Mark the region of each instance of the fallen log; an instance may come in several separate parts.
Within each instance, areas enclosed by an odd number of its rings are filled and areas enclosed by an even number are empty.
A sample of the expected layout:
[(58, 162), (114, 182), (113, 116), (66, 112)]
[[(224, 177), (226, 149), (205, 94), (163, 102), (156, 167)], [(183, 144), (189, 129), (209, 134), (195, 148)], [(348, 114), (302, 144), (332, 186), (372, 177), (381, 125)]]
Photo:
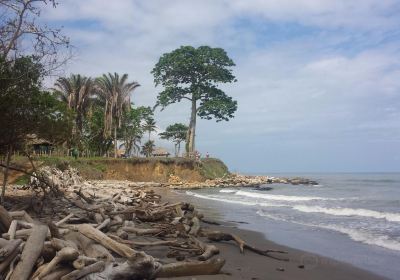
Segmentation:
[(82, 248), (81, 249), (85, 255), (89, 257), (94, 258), (108, 262), (113, 262), (114, 258), (110, 252), (105, 247), (100, 244), (97, 243), (93, 240), (81, 234), (76, 232), (72, 232), (65, 236), (65, 239), (70, 242), (76, 244), (78, 248)]
[(46, 276), (39, 280), (58, 280), (62, 278), (65, 275), (71, 272), (72, 270), (73, 269), (67, 266), (59, 266), (52, 272)]
[(82, 255), (77, 258), (77, 259), (73, 261), (73, 267), (76, 269), (81, 269), (88, 265), (95, 263), (99, 260), (98, 259), (89, 257)]
[(210, 244), (206, 244), (198, 239), (194, 237), (191, 237), (191, 239), (195, 244), (197, 246), (201, 249), (203, 253), (197, 258), (201, 261), (205, 261), (209, 259), (215, 255), (219, 254), (219, 249), (214, 245)]
[(18, 248), (17, 249), (13, 251), (10, 255), (1, 262), (0, 263), (0, 273), (2, 273), (8, 269), (9, 267), (9, 266), (18, 255), (20, 251)]
[(105, 264), (103, 261), (99, 261), (95, 263), (87, 266), (81, 269), (75, 270), (66, 275), (62, 277), (61, 276), (61, 280), (74, 280), (79, 279), (89, 274), (90, 274), (104, 270)]
[(190, 229), (189, 234), (196, 236), (197, 236), (200, 230), (200, 221), (196, 216), (192, 218), (192, 222), (193, 224)]
[(78, 225), (78, 231), (85, 236), (99, 243), (108, 249), (109, 249), (123, 257), (127, 258), (135, 256), (137, 252), (131, 248), (112, 239), (105, 234), (99, 230), (87, 224), (81, 224), (83, 225)]
[(269, 254), (272, 253), (278, 253), (287, 254), (287, 252), (285, 251), (268, 249), (266, 250), (262, 250), (258, 248), (252, 246), (248, 244), (238, 236), (233, 234), (220, 232), (218, 231), (212, 231), (208, 232), (205, 232), (205, 234), (209, 240), (218, 242), (221, 241), (230, 241), (232, 240), (236, 242), (239, 247), (240, 251), (243, 255), (245, 249), (247, 249), (251, 251), (260, 255), (266, 256), (277, 260), (285, 261), (289, 261), (289, 259), (287, 258), (282, 258), (271, 255)]
[(4, 207), (0, 205), (0, 230), (1, 228), (2, 232), (6, 232), (8, 231), (12, 221), (12, 218), (9, 213)]
[(120, 243), (127, 244), (133, 246), (143, 247), (146, 246), (170, 246), (179, 245), (178, 241), (176, 240), (167, 240), (143, 242), (139, 241), (124, 240), (119, 237), (115, 235), (109, 234), (108, 236), (113, 239)]
[[(152, 256), (146, 254), (146, 253), (137, 251), (124, 244), (122, 244), (112, 239), (102, 232), (87, 224), (83, 224), (78, 226), (79, 232), (89, 238), (94, 240), (102, 245), (107, 248), (120, 255), (128, 259), (129, 260), (117, 268), (113, 268), (114, 272), (111, 272), (117, 275), (121, 275), (125, 273), (127, 275), (131, 275), (131, 278), (125, 278), (128, 279), (153, 279), (148, 276), (153, 276), (160, 266), (160, 264), (154, 260)], [(119, 271), (118, 274), (114, 271)], [(107, 279), (113, 279), (111, 278), (104, 278)]]
[(125, 226), (127, 227), (123, 227), (122, 230), (129, 233), (134, 233), (137, 235), (158, 234), (162, 231), (162, 229), (156, 228), (150, 228), (146, 229), (142, 228), (131, 227)]
[(11, 240), (13, 240), (15, 238), (15, 234), (17, 229), (18, 224), (18, 220), (12, 220), (12, 221), (9, 228), (8, 233), (10, 237), (8, 238)]
[(159, 277), (167, 277), (165, 278), (173, 277), (177, 277), (199, 275), (211, 275), (218, 274), (225, 263), (225, 259), (216, 258), (218, 259), (213, 259), (206, 261), (181, 262), (180, 262), (163, 265), (159, 271), (156, 276)]
[(48, 232), (48, 227), (44, 225), (35, 225), (31, 234), (25, 244), (24, 249), (22, 253), (21, 258), (10, 278), (10, 280), (24, 280), (28, 279), (36, 262), (42, 251), (43, 246)]
[(167, 208), (168, 209), (164, 209), (157, 211), (150, 211), (148, 212), (144, 210), (140, 209), (138, 209), (135, 211), (136, 217), (140, 220), (144, 222), (153, 222), (158, 221), (164, 219), (167, 213), (171, 211), (171, 210)]
[(8, 241), (8, 243), (0, 249), (0, 262), (1, 262), (14, 252), (19, 246), (22, 242), (22, 240), (18, 239), (14, 240), (12, 240)]
[(37, 278), (41, 279), (43, 277), (47, 275), (54, 270), (59, 263), (65, 261), (73, 261), (78, 258), (79, 254), (79, 252), (75, 249), (71, 247), (65, 247), (61, 249), (51, 261), (51, 262), (47, 264), (43, 270), (37, 275)]

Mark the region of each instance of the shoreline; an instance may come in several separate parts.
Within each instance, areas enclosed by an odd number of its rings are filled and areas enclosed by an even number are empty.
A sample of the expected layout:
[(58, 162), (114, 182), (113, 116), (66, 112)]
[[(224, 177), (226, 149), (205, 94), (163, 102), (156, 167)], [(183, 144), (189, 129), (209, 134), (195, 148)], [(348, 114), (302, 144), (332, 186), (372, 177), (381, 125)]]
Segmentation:
[[(225, 221), (220, 217), (211, 217), (207, 215), (206, 220), (210, 219), (219, 223), (221, 225), (213, 225), (202, 223), (202, 227), (213, 230), (228, 231), (239, 236), (251, 245), (262, 248), (282, 250), (288, 252), (289, 261), (287, 262), (277, 260), (246, 251), (245, 254), (240, 254), (238, 247), (233, 243), (227, 242), (221, 242), (217, 244), (221, 251), (219, 256), (226, 259), (226, 263), (221, 272), (226, 274), (196, 276), (195, 280), (232, 279), (297, 279), (301, 280), (312, 279), (345, 280), (358, 279), (390, 279), (374, 273), (334, 259), (283, 245), (274, 242), (267, 239), (263, 233), (237, 227), (241, 221)], [(153, 189), (161, 195), (163, 200), (170, 202), (185, 201), (186, 194), (177, 193), (169, 189), (157, 187)], [(172, 279), (193, 279), (193, 277), (177, 277)], [(201, 203), (197, 203), (190, 202), (197, 208), (201, 207)]]

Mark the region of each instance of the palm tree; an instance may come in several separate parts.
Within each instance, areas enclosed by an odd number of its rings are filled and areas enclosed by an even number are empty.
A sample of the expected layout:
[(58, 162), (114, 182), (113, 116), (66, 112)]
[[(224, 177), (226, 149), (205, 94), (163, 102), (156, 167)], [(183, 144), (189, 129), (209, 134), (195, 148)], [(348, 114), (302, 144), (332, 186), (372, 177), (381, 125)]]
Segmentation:
[(83, 123), (84, 119), (89, 109), (93, 92), (94, 86), (93, 80), (89, 78), (79, 75), (72, 74), (69, 78), (62, 77), (58, 79), (56, 83), (54, 89), (60, 100), (64, 101), (68, 106), (72, 110), (76, 113), (75, 122), (72, 134), (73, 140), (75, 143), (80, 140), (81, 135), (82, 137)]
[(112, 131), (114, 131), (114, 157), (117, 157), (117, 130), (121, 125), (121, 119), (124, 111), (130, 108), (131, 103), (130, 100), (130, 95), (132, 91), (136, 88), (140, 86), (137, 82), (127, 82), (128, 76), (127, 74), (123, 74), (120, 78), (119, 74), (115, 73), (114, 74), (108, 73), (97, 79), (97, 83), (99, 91), (98, 95), (100, 99), (102, 99), (105, 105), (105, 118), (104, 135), (108, 137), (111, 135)]
[(148, 132), (149, 139), (147, 140), (150, 141), (151, 132), (156, 131), (156, 123), (154, 119), (150, 117), (149, 117), (145, 119), (145, 123), (143, 125), (143, 130)]
[(150, 157), (152, 153), (154, 150), (155, 146), (154, 141), (150, 140), (148, 141), (142, 146), (142, 150), (141, 153), (147, 157)]

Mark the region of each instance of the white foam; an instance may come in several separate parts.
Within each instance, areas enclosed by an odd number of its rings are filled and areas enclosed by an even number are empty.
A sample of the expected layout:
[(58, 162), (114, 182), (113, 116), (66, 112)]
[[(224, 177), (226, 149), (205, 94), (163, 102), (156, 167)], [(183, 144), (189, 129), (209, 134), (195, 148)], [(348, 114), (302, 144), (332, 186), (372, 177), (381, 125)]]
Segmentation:
[(335, 226), (323, 226), (323, 228), (324, 228), (340, 232), (349, 236), (352, 240), (364, 243), (366, 244), (379, 246), (388, 249), (393, 250), (400, 251), (400, 242), (397, 241), (389, 238), (388, 236), (384, 235), (378, 235), (358, 230)]
[(291, 207), (298, 211), (309, 213), (321, 213), (338, 216), (356, 216), (374, 218), (381, 219), (385, 219), (391, 222), (400, 222), (400, 213), (394, 213), (380, 212), (372, 210), (366, 209), (341, 208), (328, 208), (317, 206), (295, 205)]
[(364, 231), (342, 227), (341, 226), (331, 225), (316, 224), (304, 223), (296, 221), (290, 220), (289, 221), (271, 214), (265, 212), (260, 209), (257, 214), (264, 217), (275, 220), (289, 222), (301, 225), (325, 229), (334, 231), (339, 232), (348, 236), (353, 240), (359, 242), (370, 245), (373, 245), (381, 247), (392, 250), (400, 251), (400, 242), (396, 240), (391, 239), (386, 235), (378, 234), (374, 234)]
[(222, 189), (218, 192), (223, 193), (233, 193), (237, 192), (237, 190), (227, 189)]
[(296, 196), (276, 195), (259, 193), (243, 191), (238, 191), (234, 194), (236, 195), (243, 196), (255, 198), (260, 198), (270, 200), (291, 201), (301, 201), (322, 200), (334, 200), (336, 199), (330, 198), (317, 197), (305, 196)]
[(272, 207), (284, 207), (288, 205), (269, 203), (263, 203), (252, 201), (247, 201), (233, 200), (220, 197), (203, 195), (195, 193), (190, 191), (186, 191), (186, 194), (189, 195), (199, 198), (210, 200), (218, 201), (223, 202), (235, 204), (239, 204), (249, 206), (253, 206)]

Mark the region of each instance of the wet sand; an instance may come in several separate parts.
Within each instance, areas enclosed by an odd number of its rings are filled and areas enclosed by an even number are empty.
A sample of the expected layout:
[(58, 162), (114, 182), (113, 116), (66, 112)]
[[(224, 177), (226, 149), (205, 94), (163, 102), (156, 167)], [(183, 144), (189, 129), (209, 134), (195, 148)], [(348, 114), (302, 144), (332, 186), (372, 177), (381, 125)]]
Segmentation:
[[(221, 251), (218, 257), (224, 258), (226, 262), (222, 270), (222, 274), (210, 276), (197, 276), (170, 278), (167, 279), (186, 279), (190, 280), (213, 279), (269, 279), (273, 280), (278, 279), (289, 279), (308, 280), (312, 279), (343, 280), (364, 279), (362, 280), (383, 279), (388, 279), (365, 270), (360, 269), (348, 264), (325, 257), (277, 244), (266, 239), (263, 234), (257, 232), (245, 230), (237, 228), (235, 224), (218, 220), (221, 225), (211, 225), (203, 223), (202, 228), (216, 230), (232, 233), (237, 235), (250, 244), (261, 249), (273, 249), (287, 251), (288, 262), (277, 260), (256, 254), (250, 251), (245, 250), (244, 254), (240, 253), (239, 249), (233, 241), (215, 243)], [(173, 202), (184, 200), (184, 196), (161, 188), (156, 188), (157, 193), (163, 196), (163, 200)], [(213, 220), (214, 217), (207, 216), (206, 219)]]

